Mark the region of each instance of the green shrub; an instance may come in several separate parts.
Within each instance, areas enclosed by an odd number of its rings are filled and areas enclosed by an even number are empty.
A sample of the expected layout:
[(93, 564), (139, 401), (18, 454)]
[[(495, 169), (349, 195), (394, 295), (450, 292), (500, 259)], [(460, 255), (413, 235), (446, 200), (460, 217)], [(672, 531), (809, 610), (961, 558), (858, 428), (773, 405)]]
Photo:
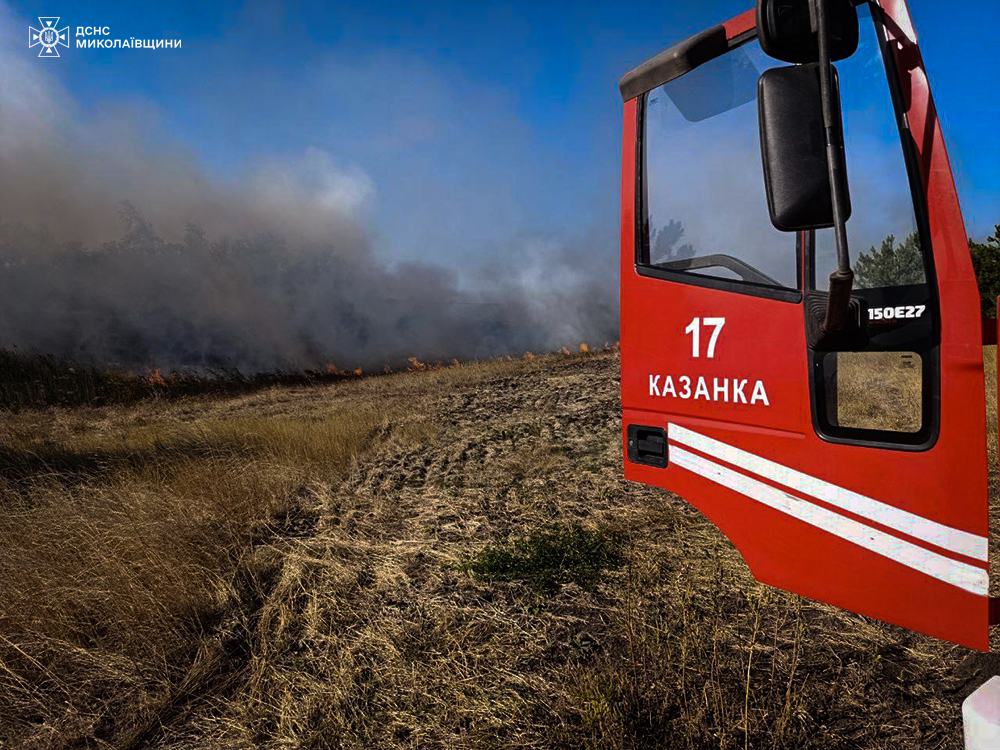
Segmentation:
[(478, 553), (468, 565), (469, 571), (478, 579), (496, 581), (519, 581), (527, 583), (538, 589), (550, 589), (561, 583), (574, 582), (583, 586), (592, 586), (597, 583), (603, 571), (620, 569), (624, 564), (622, 536), (619, 532), (602, 529), (588, 529), (577, 522), (569, 525), (551, 526), (500, 546), (487, 547)]
[(1000, 294), (1000, 223), (995, 228), (994, 234), (986, 239), (982, 244), (969, 239), (970, 252), (980, 294), (982, 315), (988, 318), (995, 318), (997, 314), (997, 299)]

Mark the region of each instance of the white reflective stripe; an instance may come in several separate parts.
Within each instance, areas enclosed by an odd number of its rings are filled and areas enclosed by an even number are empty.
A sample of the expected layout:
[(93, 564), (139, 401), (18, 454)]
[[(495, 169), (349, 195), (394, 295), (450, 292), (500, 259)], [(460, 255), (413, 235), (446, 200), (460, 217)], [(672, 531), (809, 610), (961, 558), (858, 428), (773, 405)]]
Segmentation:
[(890, 528), (953, 552), (984, 561), (988, 560), (988, 538), (950, 527), (843, 488), (692, 431), (672, 422), (668, 427), (669, 440), (680, 442), (726, 462)]
[(986, 570), (951, 559), (802, 499), (678, 447), (670, 447), (670, 464), (697, 474), (770, 507), (915, 570), (977, 595), (986, 596), (988, 592), (988, 574)]

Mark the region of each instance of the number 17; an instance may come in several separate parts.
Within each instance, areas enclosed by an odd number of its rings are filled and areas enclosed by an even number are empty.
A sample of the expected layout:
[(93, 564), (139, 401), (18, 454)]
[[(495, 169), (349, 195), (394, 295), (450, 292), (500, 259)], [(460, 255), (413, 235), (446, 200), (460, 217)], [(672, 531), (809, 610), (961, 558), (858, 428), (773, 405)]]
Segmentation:
[(725, 318), (711, 317), (700, 318), (695, 317), (684, 330), (686, 334), (692, 334), (692, 357), (696, 358), (700, 357), (700, 329), (701, 325), (713, 327), (714, 329), (709, 340), (706, 355), (707, 358), (714, 358), (715, 349), (719, 335), (725, 323)]

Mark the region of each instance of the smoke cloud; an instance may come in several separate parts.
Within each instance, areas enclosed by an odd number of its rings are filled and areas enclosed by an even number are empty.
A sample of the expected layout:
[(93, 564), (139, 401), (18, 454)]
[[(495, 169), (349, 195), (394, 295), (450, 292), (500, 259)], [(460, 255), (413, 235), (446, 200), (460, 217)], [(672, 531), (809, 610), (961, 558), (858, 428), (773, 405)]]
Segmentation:
[[(586, 233), (574, 238), (514, 237), (489, 260), (464, 267), (398, 259), (379, 232), (378, 184), (359, 167), (344, 165), (320, 147), (261, 163), (229, 180), (214, 178), (185, 147), (159, 132), (156, 115), (137, 105), (122, 104), (99, 112), (80, 112), (71, 95), (34, 60), (0, 48), (0, 347), (31, 349), (76, 360), (133, 367), (268, 369), (318, 366), (331, 361), (342, 367), (396, 365), (409, 355), (435, 360), (548, 350), (583, 341), (600, 344), (617, 338), (617, 290), (614, 280), (615, 248)], [(0, 5), (0, 26), (5, 38), (15, 38), (11, 19)], [(443, 220), (448, 206), (429, 207), (428, 224)]]

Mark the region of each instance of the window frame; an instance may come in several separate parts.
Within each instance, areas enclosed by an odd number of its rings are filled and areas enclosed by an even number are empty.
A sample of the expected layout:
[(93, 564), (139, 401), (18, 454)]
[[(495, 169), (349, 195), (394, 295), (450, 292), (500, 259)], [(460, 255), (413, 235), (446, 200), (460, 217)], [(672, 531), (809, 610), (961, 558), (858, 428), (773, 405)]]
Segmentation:
[[(911, 433), (841, 426), (831, 421), (831, 415), (836, 416), (836, 404), (830, 404), (825, 383), (828, 378), (836, 378), (836, 369), (828, 372), (823, 364), (826, 353), (808, 350), (810, 403), (814, 430), (821, 439), (831, 443), (910, 452), (923, 452), (933, 448), (940, 434), (941, 404), (941, 369), (940, 360), (941, 320), (938, 284), (929, 224), (929, 210), (921, 176), (918, 155), (908, 124), (896, 61), (886, 33), (884, 11), (877, 1), (868, 0), (867, 5), (880, 54), (906, 173), (916, 227), (923, 257), (928, 313), (928, 331), (920, 342), (905, 337), (905, 326), (880, 334), (880, 339), (874, 346), (871, 342), (859, 351), (912, 351), (920, 356), (922, 381), (921, 404), (922, 423), (919, 431)], [(810, 261), (805, 269), (805, 288), (811, 292), (816, 288), (815, 265)], [(851, 293), (862, 298), (881, 290), (858, 289)], [(815, 229), (804, 233), (803, 241), (815, 243)]]
[[(648, 96), (660, 86), (644, 92), (637, 97), (635, 188), (635, 248), (634, 267), (637, 274), (641, 276), (780, 301), (800, 304), (803, 298), (802, 273), (801, 233), (795, 232), (796, 276), (798, 288), (794, 288), (734, 280), (688, 271), (674, 271), (651, 265), (649, 261), (650, 248), (649, 243), (648, 199), (646, 173), (646, 109)], [(717, 55), (700, 62), (699, 66), (731, 52), (740, 47), (757, 39), (756, 29), (732, 39)], [(689, 73), (696, 67), (684, 72)]]

